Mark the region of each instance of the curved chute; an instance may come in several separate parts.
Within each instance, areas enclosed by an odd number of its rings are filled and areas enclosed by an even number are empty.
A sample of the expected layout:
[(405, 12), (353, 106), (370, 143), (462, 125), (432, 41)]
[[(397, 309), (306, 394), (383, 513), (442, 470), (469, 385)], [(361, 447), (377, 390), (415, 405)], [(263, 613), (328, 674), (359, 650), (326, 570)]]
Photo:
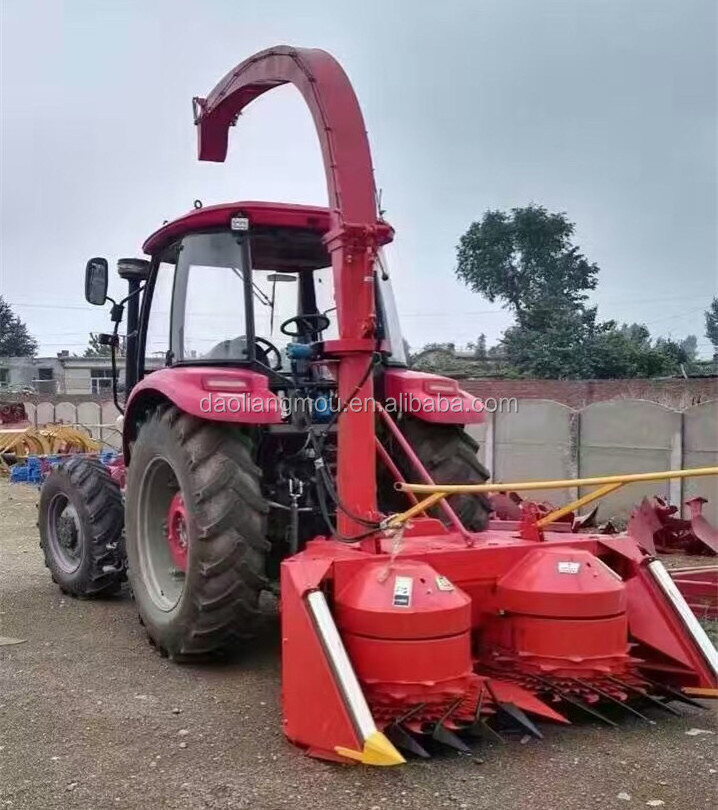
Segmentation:
[(261, 52), (242, 62), (225, 76), (205, 99), (194, 98), (195, 122), (198, 128), (198, 155), (200, 160), (223, 162), (227, 156), (229, 130), (243, 109), (255, 99), (274, 88), (286, 84), (293, 84), (302, 95), (312, 115), (320, 142), (325, 169), (329, 204), (341, 223), (374, 225), (376, 221), (376, 198), (371, 157), (364, 121), (356, 96), (347, 76), (337, 61), (324, 50), (278, 46)]

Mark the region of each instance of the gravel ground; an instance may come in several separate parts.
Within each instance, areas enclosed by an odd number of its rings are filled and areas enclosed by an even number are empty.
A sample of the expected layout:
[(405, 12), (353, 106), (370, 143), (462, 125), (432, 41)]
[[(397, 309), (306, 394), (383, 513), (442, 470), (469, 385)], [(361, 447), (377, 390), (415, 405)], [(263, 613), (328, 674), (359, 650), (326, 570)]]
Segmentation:
[[(308, 759), (282, 739), (280, 720), (277, 639), (269, 637), (241, 659), (221, 666), (177, 666), (153, 653), (137, 621), (132, 602), (126, 595), (103, 603), (65, 598), (50, 581), (39, 551), (35, 526), (37, 490), (0, 481), (0, 636), (24, 639), (22, 644), (0, 647), (0, 806), (17, 809), (76, 808), (99, 810), (106, 808), (295, 808), (365, 810), (413, 808), (576, 810), (662, 806), (669, 810), (695, 810), (716, 805), (718, 720), (714, 711), (682, 707), (680, 719), (654, 712), (655, 726), (627, 720), (619, 730), (589, 725), (564, 729), (544, 725), (546, 740), (479, 748), (474, 759), (452, 754), (398, 768), (378, 769), (339, 766)], [(710, 733), (686, 734), (693, 728)]]

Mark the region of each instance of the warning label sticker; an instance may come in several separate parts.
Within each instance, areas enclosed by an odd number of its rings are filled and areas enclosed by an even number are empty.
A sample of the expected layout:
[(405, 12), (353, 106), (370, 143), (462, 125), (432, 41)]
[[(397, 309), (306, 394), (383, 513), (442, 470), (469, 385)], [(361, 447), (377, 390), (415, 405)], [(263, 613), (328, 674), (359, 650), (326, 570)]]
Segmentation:
[(558, 573), (565, 574), (578, 574), (580, 569), (580, 563), (576, 562), (566, 561), (561, 561), (557, 563), (557, 567)]
[(440, 591), (450, 592), (454, 590), (454, 586), (446, 577), (439, 575), (435, 579), (437, 589)]
[(413, 577), (396, 576), (395, 579), (393, 594), (393, 606), (398, 607), (410, 607), (412, 595), (413, 581)]

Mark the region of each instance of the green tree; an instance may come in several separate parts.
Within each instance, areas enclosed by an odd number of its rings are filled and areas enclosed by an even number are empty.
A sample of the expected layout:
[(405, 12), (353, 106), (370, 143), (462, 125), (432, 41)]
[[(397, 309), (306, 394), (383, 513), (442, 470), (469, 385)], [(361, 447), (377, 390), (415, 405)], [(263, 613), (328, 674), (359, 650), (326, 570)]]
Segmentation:
[(705, 313), (705, 335), (713, 346), (714, 354), (718, 353), (718, 297), (714, 297), (708, 309)]
[(680, 366), (689, 360), (688, 352), (677, 342), (660, 337), (654, 342), (647, 327), (642, 324), (624, 324), (618, 327), (612, 322), (607, 322), (594, 336), (590, 348), (591, 364), (591, 376), (598, 379), (608, 378), (647, 377), (665, 376), (680, 373)]
[(0, 295), (0, 356), (17, 357), (36, 356), (38, 345), (36, 340), (30, 334), (26, 325), (12, 310), (9, 304)]
[(476, 342), (469, 342), (466, 347), (473, 352), (476, 359), (485, 360), (487, 356), (487, 339), (485, 334), (481, 332)]
[(587, 292), (596, 287), (599, 268), (584, 257), (572, 242), (575, 227), (564, 213), (552, 213), (540, 206), (530, 206), (523, 208), (513, 208), (510, 213), (494, 210), (487, 211), (480, 221), (472, 224), (459, 241), (456, 273), (470, 288), (492, 302), (499, 300), (516, 314), (519, 323), (539, 305), (580, 307), (587, 298)]
[(688, 362), (692, 362), (696, 360), (698, 352), (698, 340), (696, 335), (689, 335), (681, 341), (679, 345), (685, 353)]
[[(599, 322), (596, 308), (587, 306), (588, 293), (597, 287), (599, 267), (588, 260), (573, 242), (575, 227), (564, 213), (551, 213), (539, 205), (514, 209), (509, 212), (489, 211), (462, 236), (458, 248), (456, 273), (460, 279), (491, 302), (498, 301), (513, 312), (516, 321), (502, 336), (500, 357), (509, 373), (545, 378), (614, 378), (679, 374), (682, 365), (695, 356), (696, 340), (692, 335), (682, 343), (660, 338), (654, 342), (643, 324), (625, 324), (619, 327), (614, 321)], [(715, 331), (718, 338), (718, 311)]]
[(521, 322), (507, 329), (502, 338), (507, 362), (525, 376), (544, 378), (581, 378), (593, 376), (590, 364), (590, 346), (593, 335), (590, 320), (586, 321), (586, 314), (579, 309), (568, 307), (554, 307), (547, 306), (525, 315)]
[(526, 376), (565, 378), (591, 375), (588, 349), (595, 335), (602, 328), (596, 325), (596, 310), (586, 306), (587, 294), (596, 287), (599, 268), (584, 257), (572, 240), (575, 228), (564, 213), (553, 213), (540, 206), (516, 207), (509, 212), (487, 211), (479, 222), (473, 223), (461, 238), (458, 248), (456, 273), (461, 280), (492, 302), (499, 301), (515, 315), (516, 323), (505, 332), (502, 343), (508, 365)]

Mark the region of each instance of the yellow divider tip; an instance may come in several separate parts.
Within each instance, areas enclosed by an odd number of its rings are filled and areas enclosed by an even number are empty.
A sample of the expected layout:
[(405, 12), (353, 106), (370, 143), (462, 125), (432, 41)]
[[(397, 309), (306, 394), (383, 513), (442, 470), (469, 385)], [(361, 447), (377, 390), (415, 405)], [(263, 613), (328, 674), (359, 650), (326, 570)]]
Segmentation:
[(407, 762), (381, 731), (375, 731), (365, 740), (362, 752), (338, 746), (335, 748), (335, 752), (343, 757), (356, 760), (363, 764), (377, 766), (390, 766), (403, 764)]

